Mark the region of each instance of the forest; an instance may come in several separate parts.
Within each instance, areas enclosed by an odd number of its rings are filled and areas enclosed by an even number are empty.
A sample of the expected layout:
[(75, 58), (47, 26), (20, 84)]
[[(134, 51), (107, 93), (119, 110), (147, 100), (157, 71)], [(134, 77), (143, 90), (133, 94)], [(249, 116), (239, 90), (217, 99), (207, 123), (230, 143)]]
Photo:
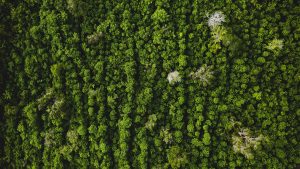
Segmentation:
[(297, 169), (300, 165), (300, 4), (300, 0), (103, 0), (0, 0), (0, 168), (24, 168), (37, 169), (41, 168), (124, 169), (253, 169)]

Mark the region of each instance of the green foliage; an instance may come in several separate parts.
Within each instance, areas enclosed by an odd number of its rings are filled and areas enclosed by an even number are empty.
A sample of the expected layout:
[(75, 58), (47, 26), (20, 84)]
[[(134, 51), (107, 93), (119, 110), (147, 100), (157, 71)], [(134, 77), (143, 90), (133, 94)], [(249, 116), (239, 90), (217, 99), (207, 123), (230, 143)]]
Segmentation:
[(204, 133), (203, 140), (203, 144), (205, 145), (209, 145), (210, 143), (211, 138), (209, 133)]
[(163, 128), (162, 130), (161, 128), (160, 135), (165, 143), (168, 144), (172, 142), (172, 135), (168, 128)]
[(274, 40), (270, 41), (266, 47), (268, 49), (272, 51), (281, 50), (283, 47), (283, 40), (279, 39), (272, 39)]
[(299, 71), (300, 9), (299, 2), (294, 0), (264, 2), (256, 0), (227, 1), (187, 0), (175, 1), (157, 0), (131, 1), (127, 0), (121, 1), (46, 0), (40, 1), (33, 0), (15, 1), (1, 0), (0, 5), (0, 129), (0, 166), (6, 168), (150, 168), (259, 168), (295, 169), (299, 163), (300, 152), (299, 147), (299, 89), (300, 75)]
[(51, 131), (47, 131), (44, 135), (44, 144), (46, 147), (50, 147), (56, 144), (57, 144), (55, 136), (55, 131), (53, 130), (49, 130)]
[(156, 22), (164, 22), (168, 19), (168, 15), (166, 11), (163, 9), (157, 8), (153, 14), (152, 14), (151, 18)]
[(88, 4), (87, 3), (80, 0), (67, 0), (67, 8), (73, 15), (77, 17), (81, 16), (85, 16), (87, 13), (88, 12), (87, 9)]
[(150, 130), (154, 130), (152, 129), (154, 128), (156, 124), (157, 118), (155, 114), (153, 114), (149, 116), (148, 120), (145, 125), (146, 128)]
[(169, 165), (170, 163), (171, 168), (177, 169), (180, 168), (184, 168), (184, 167), (188, 162), (187, 155), (180, 147), (176, 146), (172, 146), (168, 151), (168, 156), (167, 154)]
[(212, 36), (214, 43), (219, 43), (224, 41), (225, 44), (229, 43), (228, 40), (228, 33), (225, 27), (223, 26), (217, 26), (213, 28), (211, 33), (212, 35)]

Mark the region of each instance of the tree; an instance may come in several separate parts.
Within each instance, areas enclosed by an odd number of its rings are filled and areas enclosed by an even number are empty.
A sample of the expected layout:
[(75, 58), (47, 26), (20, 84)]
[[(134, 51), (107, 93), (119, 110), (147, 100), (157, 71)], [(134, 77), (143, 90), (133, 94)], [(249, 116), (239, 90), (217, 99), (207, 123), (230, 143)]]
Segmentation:
[(97, 44), (103, 36), (104, 36), (102, 32), (97, 32), (91, 35), (87, 36), (87, 40), (88, 44)]
[(268, 49), (275, 52), (281, 50), (283, 47), (283, 40), (279, 39), (272, 39), (274, 40), (270, 41), (266, 47)]
[(223, 41), (226, 43), (224, 44), (228, 44), (229, 39), (228, 36), (229, 36), (227, 31), (225, 27), (221, 26), (218, 26), (213, 28), (211, 33), (213, 40), (214, 43), (217, 44)]
[(208, 86), (211, 82), (212, 79), (214, 78), (212, 68), (213, 68), (212, 66), (208, 66), (205, 64), (199, 68), (196, 72), (192, 72), (190, 75), (192, 78), (193, 79), (198, 81), (199, 80), (201, 85), (205, 86), (204, 87)]
[(168, 19), (168, 15), (166, 11), (163, 9), (157, 8), (155, 12), (152, 14), (151, 19), (152, 19), (156, 22), (164, 22)]
[(184, 150), (177, 146), (173, 146), (168, 150), (167, 159), (168, 157), (168, 161), (172, 168), (177, 169), (185, 166), (188, 162), (186, 151), (185, 153)]
[(156, 123), (157, 119), (156, 115), (154, 114), (153, 114), (149, 116), (148, 119), (148, 120), (145, 125), (146, 128), (152, 131), (152, 130), (154, 127)]
[(160, 136), (162, 137), (164, 142), (167, 144), (171, 143), (172, 139), (172, 134), (170, 133), (168, 128), (163, 128), (160, 132)]
[(241, 129), (238, 133), (238, 135), (234, 135), (232, 136), (232, 140), (233, 148), (234, 152), (240, 153), (244, 155), (247, 159), (252, 159), (254, 158), (253, 151), (251, 150), (256, 150), (261, 143), (261, 142), (265, 140), (265, 137), (262, 135), (261, 134), (257, 137), (255, 137), (251, 136), (251, 133), (249, 129)]
[(211, 138), (209, 133), (207, 132), (205, 132), (203, 136), (203, 144), (205, 145), (209, 145), (210, 144), (210, 140)]
[(221, 25), (223, 21), (224, 23), (225, 21), (225, 14), (224, 16), (223, 12), (219, 11), (217, 11), (211, 15), (208, 20), (208, 25), (210, 28), (214, 28)]
[(178, 71), (174, 71), (169, 73), (167, 78), (170, 84), (174, 84), (181, 81), (181, 78)]
[(73, 15), (77, 17), (82, 16), (84, 16), (85, 15), (87, 11), (87, 7), (88, 5), (87, 3), (80, 0), (67, 0), (68, 9)]

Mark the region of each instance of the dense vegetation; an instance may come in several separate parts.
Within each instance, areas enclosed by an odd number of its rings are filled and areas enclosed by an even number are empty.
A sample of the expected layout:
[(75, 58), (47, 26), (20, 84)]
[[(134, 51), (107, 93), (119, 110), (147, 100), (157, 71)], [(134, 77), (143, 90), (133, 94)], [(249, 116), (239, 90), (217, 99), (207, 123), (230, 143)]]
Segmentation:
[(253, 0), (153, 0), (66, 0), (1, 0), (0, 48), (1, 135), (0, 133), (1, 157), (0, 166), (7, 168), (153, 168), (241, 168), (258, 169), (265, 168), (276, 169), (295, 168), (300, 162), (300, 107), (299, 83), (300, 79), (300, 1), (296, 0), (267, 1)]

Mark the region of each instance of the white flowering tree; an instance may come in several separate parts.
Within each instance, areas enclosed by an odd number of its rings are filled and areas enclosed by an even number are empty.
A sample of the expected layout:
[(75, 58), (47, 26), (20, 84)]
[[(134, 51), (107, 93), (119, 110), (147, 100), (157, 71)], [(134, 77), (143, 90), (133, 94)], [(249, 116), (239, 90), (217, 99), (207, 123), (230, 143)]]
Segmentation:
[(168, 80), (170, 84), (174, 84), (181, 81), (181, 78), (178, 71), (172, 71), (174, 72), (170, 72), (168, 75), (167, 80)]
[(208, 22), (208, 26), (209, 26), (211, 30), (211, 34), (213, 41), (212, 47), (212, 51), (216, 52), (217, 50), (221, 48), (220, 42), (221, 44), (221, 41), (224, 45), (228, 46), (232, 40), (231, 39), (232, 36), (224, 26), (222, 26), (222, 23), (225, 22), (225, 16), (222, 11), (217, 11), (215, 12), (209, 16)]
[(213, 68), (212, 66), (208, 66), (205, 64), (199, 68), (196, 72), (193, 72), (189, 75), (195, 80), (200, 81), (201, 84), (206, 87), (206, 86), (210, 84), (212, 79), (214, 78), (212, 68)]
[(102, 36), (103, 38), (103, 33), (101, 32), (97, 32), (93, 34), (88, 36), (87, 38), (88, 44), (97, 44), (99, 41)]
[(208, 26), (213, 29), (214, 28), (218, 26), (222, 25), (222, 22), (225, 22), (225, 14), (224, 16), (223, 12), (219, 11), (214, 12), (212, 15), (211, 14), (208, 20)]
[(242, 127), (242, 123), (234, 120), (235, 119), (231, 119), (227, 122), (225, 130), (226, 131), (228, 135), (230, 131), (232, 146), (233, 146), (233, 150), (235, 153), (239, 153), (243, 155), (248, 159), (253, 159), (254, 157), (254, 151), (258, 149), (260, 144), (261, 145), (264, 141), (264, 143), (268, 142), (268, 138), (264, 136), (261, 134), (255, 137), (255, 133), (250, 131), (248, 128), (244, 128)]
[(232, 141), (233, 147), (234, 152), (243, 154), (247, 159), (253, 159), (254, 156), (252, 150), (256, 150), (263, 140), (265, 139), (263, 135), (260, 134), (258, 137), (253, 137), (249, 129), (241, 129), (238, 133), (237, 135), (233, 135), (232, 137)]

